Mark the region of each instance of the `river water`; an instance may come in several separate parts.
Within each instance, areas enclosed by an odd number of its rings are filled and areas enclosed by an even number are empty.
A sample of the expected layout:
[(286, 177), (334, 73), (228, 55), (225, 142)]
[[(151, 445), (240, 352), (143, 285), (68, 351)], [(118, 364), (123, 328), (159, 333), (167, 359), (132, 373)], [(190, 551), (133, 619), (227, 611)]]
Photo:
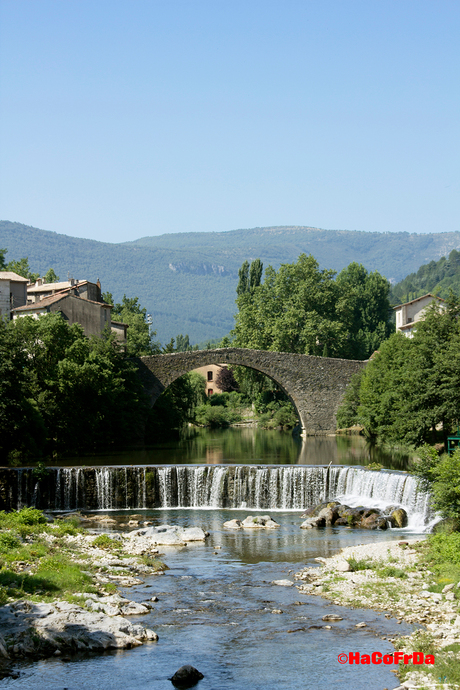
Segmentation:
[[(292, 574), (306, 565), (319, 565), (314, 559), (319, 556), (327, 557), (352, 544), (399, 539), (407, 534), (407, 530), (367, 531), (331, 527), (323, 530), (300, 530), (300, 513), (277, 511), (273, 517), (281, 525), (278, 530), (233, 532), (222, 528), (225, 521), (242, 515), (241, 510), (190, 509), (137, 510), (157, 524), (174, 524), (203, 527), (211, 533), (205, 544), (195, 544), (182, 548), (162, 548), (162, 558), (170, 568), (164, 575), (147, 577), (143, 583), (124, 592), (131, 600), (144, 601), (156, 594), (158, 601), (151, 612), (137, 620), (158, 633), (160, 640), (135, 649), (79, 659), (56, 658), (31, 664), (18, 664), (19, 678), (0, 681), (0, 687), (72, 690), (171, 690), (173, 686), (168, 679), (181, 665), (192, 664), (206, 676), (197, 685), (198, 690), (379, 690), (399, 686), (390, 666), (378, 665), (364, 666), (338, 664), (338, 653), (392, 653), (393, 647), (385, 638), (410, 633), (411, 627), (368, 610), (337, 607), (320, 598), (300, 594), (295, 586), (285, 587), (272, 584), (273, 580), (293, 579)], [(252, 430), (244, 430), (238, 435), (213, 433), (155, 449), (132, 452), (130, 464), (169, 464), (184, 463), (184, 454), (190, 463), (243, 462), (247, 464), (297, 464), (305, 452), (291, 439), (269, 443), (266, 456), (261, 451), (261, 442)], [(339, 448), (334, 439), (322, 439), (316, 445), (322, 454), (313, 464), (323, 464), (332, 460), (340, 464), (365, 464), (367, 449), (348, 438), (348, 455), (344, 444)], [(124, 464), (128, 454), (112, 454), (103, 458), (84, 458), (85, 465)], [(344, 618), (327, 629), (321, 617), (326, 613), (338, 613)], [(367, 628), (354, 627), (363, 620)]]
[[(288, 432), (262, 430), (251, 428), (207, 429), (189, 428), (180, 438), (162, 442), (152, 447), (128, 450), (114, 450), (110, 453), (71, 458), (64, 463), (76, 466), (130, 465), (161, 464), (169, 465), (182, 464), (235, 464), (328, 465), (329, 463), (347, 465), (366, 465), (377, 462), (389, 469), (407, 470), (409, 456), (403, 451), (387, 450), (368, 444), (362, 436), (338, 436), (308, 437), (305, 442)], [(50, 466), (63, 464), (61, 460), (55, 460)]]

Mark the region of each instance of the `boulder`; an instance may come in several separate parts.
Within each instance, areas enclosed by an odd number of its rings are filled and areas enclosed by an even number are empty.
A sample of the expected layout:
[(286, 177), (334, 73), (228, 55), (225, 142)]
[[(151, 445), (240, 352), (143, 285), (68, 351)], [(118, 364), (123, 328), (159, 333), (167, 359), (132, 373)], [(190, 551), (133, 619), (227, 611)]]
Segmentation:
[(328, 622), (337, 622), (343, 620), (343, 619), (340, 615), (334, 614), (327, 614), (322, 617), (322, 620)]
[(244, 519), (242, 523), (242, 528), (261, 529), (259, 528), (271, 529), (278, 528), (279, 524), (274, 521), (269, 515), (264, 515), (260, 516), (249, 516)]
[(280, 586), (290, 587), (294, 585), (294, 583), (289, 580), (285, 579), (281, 579), (283, 580), (276, 580), (272, 581), (272, 584)]
[(318, 513), (317, 518), (319, 519), (324, 518), (326, 526), (332, 525), (338, 517), (337, 506), (327, 506)]
[(121, 611), (123, 615), (140, 615), (148, 613), (150, 611), (149, 607), (144, 604), (138, 603), (139, 602), (130, 601), (128, 604), (122, 607)]
[(339, 559), (336, 564), (335, 567), (338, 572), (350, 572), (352, 569), (349, 563), (349, 562), (344, 559)]
[(343, 518), (339, 518), (335, 521), (334, 526), (353, 526), (347, 518), (341, 517)]
[(364, 529), (376, 530), (377, 529), (385, 530), (388, 529), (387, 519), (377, 512), (371, 512), (370, 514), (364, 517), (360, 521), (357, 526)]
[(233, 529), (241, 529), (243, 528), (243, 524), (240, 520), (236, 519), (232, 519), (234, 520), (226, 521), (223, 526), (224, 528)]
[(326, 521), (324, 517), (318, 518), (320, 517), (310, 517), (305, 520), (300, 526), (301, 529), (310, 529), (324, 527), (326, 523)]
[(163, 525), (161, 526), (152, 526), (131, 532), (128, 537), (134, 540), (141, 537), (146, 538), (151, 543), (161, 545), (181, 545), (188, 542), (199, 541), (204, 541), (210, 534), (198, 527), (183, 528), (178, 526)]
[(390, 513), (389, 518), (391, 526), (397, 528), (402, 528), (407, 526), (408, 522), (408, 517), (406, 511), (402, 508), (396, 508)]
[(203, 674), (191, 665), (185, 665), (178, 669), (173, 676), (169, 679), (175, 687), (182, 688), (188, 688), (192, 687), (198, 683), (204, 676)]
[[(101, 611), (89, 611), (77, 605), (64, 601), (58, 601), (44, 605), (29, 601), (21, 601), (1, 608), (0, 622), (2, 628), (8, 629), (10, 638), (20, 640), (21, 656), (41, 654), (49, 657), (58, 649), (72, 654), (77, 651), (103, 651), (107, 649), (118, 649), (129, 648), (141, 645), (144, 640), (158, 640), (155, 632), (140, 625), (132, 624), (119, 615), (110, 616)], [(15, 655), (13, 643), (7, 650)], [(88, 601), (95, 601), (89, 597)]]
[(311, 507), (306, 510), (301, 516), (302, 518), (317, 517), (320, 513), (322, 511), (326, 509), (333, 509), (341, 505), (339, 502), (333, 501), (326, 501)]

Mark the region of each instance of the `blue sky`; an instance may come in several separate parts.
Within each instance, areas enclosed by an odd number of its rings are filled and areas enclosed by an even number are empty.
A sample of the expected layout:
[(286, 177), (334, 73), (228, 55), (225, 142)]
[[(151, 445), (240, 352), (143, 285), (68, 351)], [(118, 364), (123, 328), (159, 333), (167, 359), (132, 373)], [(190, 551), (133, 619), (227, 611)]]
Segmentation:
[(0, 0), (0, 218), (80, 237), (116, 242), (169, 232), (216, 231), (272, 225), (307, 225), (324, 228), (376, 231), (438, 232), (459, 230), (460, 6), (457, 0), (290, 0), (90, 0)]

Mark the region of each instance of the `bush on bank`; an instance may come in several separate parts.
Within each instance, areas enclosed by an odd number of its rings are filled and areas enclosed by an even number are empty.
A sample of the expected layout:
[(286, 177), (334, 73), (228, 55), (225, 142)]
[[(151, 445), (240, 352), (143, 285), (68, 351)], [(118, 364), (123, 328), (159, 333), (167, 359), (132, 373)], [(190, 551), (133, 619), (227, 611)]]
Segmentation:
[(444, 454), (439, 457), (435, 448), (426, 445), (418, 451), (419, 459), (413, 463), (412, 472), (418, 477), (422, 488), (430, 492), (432, 496), (432, 506), (435, 511), (440, 513), (445, 520), (449, 520), (453, 527), (460, 525), (460, 449), (455, 450), (452, 455)]
[(340, 427), (358, 425), (362, 426), (367, 437), (375, 441), (411, 447), (419, 447), (426, 443), (434, 444), (441, 438), (447, 451), (447, 436), (456, 428), (460, 406), (460, 300), (452, 293), (445, 303), (445, 309), (440, 312), (435, 304), (427, 310), (425, 320), (418, 323), (411, 340), (398, 332), (381, 344), (366, 366), (361, 377), (354, 378), (348, 389), (341, 407), (338, 412), (338, 423)]

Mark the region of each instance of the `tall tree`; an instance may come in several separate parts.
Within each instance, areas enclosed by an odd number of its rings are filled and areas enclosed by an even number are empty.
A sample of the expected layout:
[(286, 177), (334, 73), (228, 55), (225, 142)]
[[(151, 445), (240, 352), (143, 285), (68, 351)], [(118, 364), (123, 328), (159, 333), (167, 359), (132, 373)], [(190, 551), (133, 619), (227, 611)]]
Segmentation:
[(49, 268), (45, 275), (44, 274), (43, 279), (44, 283), (54, 283), (59, 281), (59, 277), (55, 272), (53, 268)]
[[(153, 354), (157, 354), (160, 350), (159, 344), (152, 339), (156, 336), (156, 331), (151, 331), (147, 318), (146, 308), (140, 305), (138, 297), (128, 297), (124, 295), (121, 303), (115, 303), (111, 315), (112, 320), (117, 320), (122, 322), (128, 324), (127, 335), (127, 354), (130, 356), (141, 356)], [(113, 304), (113, 295), (107, 291), (103, 296), (104, 301), (109, 304)]]
[(458, 422), (460, 411), (460, 326), (459, 321), (460, 305), (452, 296), (443, 312), (434, 303), (427, 311), (425, 320), (417, 324), (413, 338), (409, 339), (399, 333), (394, 334), (380, 348), (378, 353), (369, 363), (364, 372), (359, 393), (360, 397), (358, 416), (368, 436), (413, 446), (419, 446), (425, 442), (435, 440), (437, 427), (441, 426), (444, 433), (444, 443), (449, 432)]
[(243, 263), (238, 273), (239, 277), (239, 281), (237, 287), (237, 295), (239, 296), (249, 291), (249, 263), (246, 259)]
[(252, 261), (250, 266), (249, 273), (249, 290), (252, 291), (261, 284), (262, 275), (263, 271), (263, 264), (260, 259), (255, 259), (257, 260)]
[(354, 262), (338, 274), (336, 281), (339, 291), (339, 295), (336, 309), (338, 317), (345, 323), (348, 331), (346, 350), (344, 356), (354, 359), (367, 359), (391, 333), (393, 328), (389, 318), (390, 310), (389, 296), (390, 286), (389, 282), (376, 271), (370, 274), (361, 264)]

